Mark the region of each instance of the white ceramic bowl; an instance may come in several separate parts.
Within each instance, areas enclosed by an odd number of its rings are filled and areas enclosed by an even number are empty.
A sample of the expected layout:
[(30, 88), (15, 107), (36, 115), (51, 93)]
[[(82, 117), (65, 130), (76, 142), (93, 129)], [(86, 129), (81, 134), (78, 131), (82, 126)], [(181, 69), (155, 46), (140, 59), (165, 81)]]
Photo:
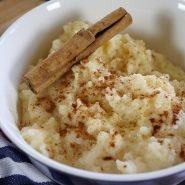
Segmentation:
[(29, 63), (45, 56), (50, 46), (51, 41), (59, 35), (62, 25), (70, 20), (81, 19), (94, 22), (101, 18), (109, 12), (121, 6), (125, 7), (133, 15), (133, 24), (127, 31), (133, 36), (145, 40), (149, 48), (154, 49), (163, 53), (175, 63), (185, 68), (185, 0), (163, 0), (159, 1), (153, 0), (95, 0), (91, 1), (83, 0), (53, 0), (38, 7), (26, 14), (13, 24), (2, 36), (0, 42), (0, 124), (3, 131), (10, 139), (14, 143), (29, 156), (35, 165), (39, 168), (46, 174), (58, 182), (69, 185), (73, 182), (76, 184), (147, 184), (155, 185), (160, 184), (175, 184), (185, 179), (185, 164), (183, 163), (170, 168), (154, 172), (129, 175), (122, 175), (104, 174), (86, 171), (67, 166), (54, 161), (42, 155), (33, 149), (23, 140), (17, 127), (17, 88), (25, 70)]

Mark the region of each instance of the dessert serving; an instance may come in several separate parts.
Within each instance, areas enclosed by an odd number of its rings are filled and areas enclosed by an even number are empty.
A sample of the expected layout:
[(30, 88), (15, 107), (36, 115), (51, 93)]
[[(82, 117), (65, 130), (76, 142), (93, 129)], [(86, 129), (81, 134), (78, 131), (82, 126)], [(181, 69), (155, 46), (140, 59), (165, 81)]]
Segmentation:
[(124, 9), (120, 8), (92, 26), (82, 21), (78, 21), (70, 22), (63, 26), (63, 32), (58, 39), (54, 40), (47, 59), (40, 59), (36, 66), (30, 66), (19, 88), (20, 118), (20, 130), (22, 135), (26, 142), (42, 154), (62, 163), (75, 167), (91, 171), (107, 173), (138, 173), (159, 170), (178, 164), (185, 160), (185, 72), (181, 69), (170, 62), (165, 56), (152, 50), (146, 48), (144, 41), (135, 39), (127, 34), (118, 34), (131, 23), (131, 17)]

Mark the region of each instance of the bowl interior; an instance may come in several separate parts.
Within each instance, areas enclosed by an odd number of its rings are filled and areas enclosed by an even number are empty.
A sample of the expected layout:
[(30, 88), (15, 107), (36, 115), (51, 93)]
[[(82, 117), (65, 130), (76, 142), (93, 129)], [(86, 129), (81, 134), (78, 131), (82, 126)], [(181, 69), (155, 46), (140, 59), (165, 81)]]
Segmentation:
[[(185, 35), (185, 25), (182, 20), (185, 20), (185, 0), (178, 1), (176, 0), (172, 1), (164, 0), (159, 1), (153, 0), (123, 0), (108, 0), (96, 0), (92, 1), (80, 0), (54, 0), (35, 9), (28, 13), (11, 26), (1, 38), (0, 43), (0, 77), (1, 81), (0, 86), (0, 97), (1, 101), (0, 114), (0, 121), (1, 127), (8, 137), (23, 148), (32, 152), (36, 152), (26, 145), (21, 136), (17, 127), (18, 122), (17, 105), (17, 88), (29, 63), (37, 61), (40, 58), (45, 57), (53, 39), (57, 37), (61, 31), (62, 25), (70, 21), (81, 19), (92, 23), (98, 20), (111, 11), (121, 6), (125, 7), (131, 14), (133, 18), (133, 24), (124, 33), (129, 33), (135, 38), (142, 39), (147, 43), (147, 47), (163, 53), (174, 63), (181, 66), (185, 69)], [(40, 153), (35, 155), (41, 157)]]

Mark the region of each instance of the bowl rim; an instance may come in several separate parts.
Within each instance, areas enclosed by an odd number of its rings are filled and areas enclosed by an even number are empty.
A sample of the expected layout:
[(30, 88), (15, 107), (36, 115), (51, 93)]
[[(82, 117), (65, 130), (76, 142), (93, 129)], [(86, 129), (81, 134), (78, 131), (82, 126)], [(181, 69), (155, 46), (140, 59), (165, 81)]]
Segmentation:
[[(0, 117), (0, 128), (3, 132), (11, 141), (14, 144), (22, 151), (28, 156), (41, 163), (42, 164), (66, 174), (73, 176), (75, 176), (88, 179), (104, 181), (126, 182), (128, 182), (143, 181), (155, 179), (164, 177), (176, 174), (185, 171), (185, 162), (176, 165), (168, 168), (150, 172), (139, 173), (135, 174), (120, 174), (102, 173), (84, 170), (80, 169), (60, 163), (43, 155), (34, 149), (28, 144), (24, 141), (20, 142), (20, 141), (6, 126), (6, 121), (5, 119)], [(46, 6), (55, 2), (59, 2), (61, 0), (51, 0), (36, 7), (26, 13), (19, 18), (1, 35), (0, 40), (1, 42), (2, 38), (5, 41), (12, 29), (17, 26), (17, 24), (24, 20), (29, 15), (34, 13), (38, 10), (46, 7)], [(0, 109), (2, 109), (3, 106), (1, 106)]]

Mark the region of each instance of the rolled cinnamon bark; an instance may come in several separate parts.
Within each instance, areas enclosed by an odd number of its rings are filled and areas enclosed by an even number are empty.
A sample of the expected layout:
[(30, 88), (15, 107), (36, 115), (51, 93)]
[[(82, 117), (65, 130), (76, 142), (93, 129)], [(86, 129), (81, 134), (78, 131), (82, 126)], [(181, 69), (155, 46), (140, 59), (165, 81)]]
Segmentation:
[(74, 64), (80, 60), (87, 57), (92, 53), (99, 47), (118, 33), (125, 29), (132, 21), (131, 15), (127, 13), (126, 10), (121, 7), (109, 14), (105, 17), (86, 30), (83, 29), (76, 33), (64, 46), (54, 53), (50, 55), (44, 60), (36, 66), (24, 76), (24, 80), (26, 81), (30, 88), (34, 93), (39, 93), (50, 85), (59, 78), (71, 68), (73, 64)]
[(132, 16), (131, 18), (130, 14), (126, 14), (126, 15), (115, 23), (109, 28), (104, 32), (100, 34), (99, 35), (94, 42), (90, 45), (83, 51), (78, 55), (73, 63), (75, 63), (87, 57), (91, 54), (98, 48), (113, 37), (114, 36), (122, 31), (132, 23)]
[(95, 40), (95, 38), (93, 34), (90, 31), (83, 29), (77, 33), (66, 43), (64, 47), (61, 48), (57, 51), (49, 56), (43, 61), (37, 65), (30, 71), (24, 76), (24, 79), (34, 93), (38, 93), (49, 86), (50, 85), (63, 74), (68, 71), (71, 66), (67, 64), (71, 61), (82, 51)]
[(122, 18), (127, 14), (127, 12), (124, 8), (120, 7), (119, 8), (109, 14), (103, 18), (99, 21), (97, 22), (89, 28), (88, 29), (90, 32), (96, 36), (98, 33), (104, 30), (109, 27), (116, 22)]

